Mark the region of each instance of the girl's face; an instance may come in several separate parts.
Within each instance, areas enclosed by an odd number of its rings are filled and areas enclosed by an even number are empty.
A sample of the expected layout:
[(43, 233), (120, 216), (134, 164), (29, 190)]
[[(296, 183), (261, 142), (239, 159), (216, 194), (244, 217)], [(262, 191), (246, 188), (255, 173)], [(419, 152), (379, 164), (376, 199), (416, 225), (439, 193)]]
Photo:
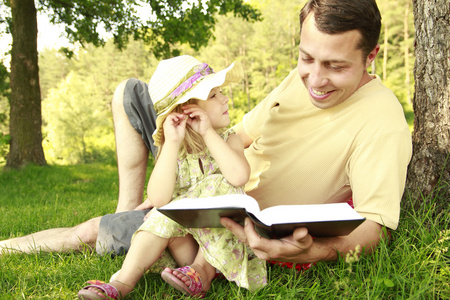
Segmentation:
[(230, 120), (228, 112), (228, 105), (229, 99), (227, 96), (223, 95), (220, 87), (216, 87), (211, 90), (208, 97), (207, 101), (198, 101), (197, 105), (206, 112), (212, 125), (214, 129), (220, 129), (226, 127), (230, 124)]

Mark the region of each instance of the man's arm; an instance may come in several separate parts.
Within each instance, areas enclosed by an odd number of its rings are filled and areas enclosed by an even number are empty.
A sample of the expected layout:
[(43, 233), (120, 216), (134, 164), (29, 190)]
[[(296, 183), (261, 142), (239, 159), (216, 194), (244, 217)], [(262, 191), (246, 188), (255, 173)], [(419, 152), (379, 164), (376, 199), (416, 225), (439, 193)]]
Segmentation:
[(260, 237), (254, 229), (253, 223), (247, 218), (244, 227), (227, 218), (222, 218), (220, 222), (243, 242), (250, 246), (254, 252), (260, 259), (307, 263), (322, 261), (330, 261), (337, 260), (339, 252), (343, 254), (356, 249), (359, 244), (365, 253), (370, 253), (378, 244), (382, 238), (386, 237), (382, 226), (375, 222), (370, 220), (366, 220), (350, 234), (346, 236), (313, 239), (308, 233), (306, 228), (299, 228), (294, 231), (293, 235), (279, 240), (275, 239), (271, 240)]

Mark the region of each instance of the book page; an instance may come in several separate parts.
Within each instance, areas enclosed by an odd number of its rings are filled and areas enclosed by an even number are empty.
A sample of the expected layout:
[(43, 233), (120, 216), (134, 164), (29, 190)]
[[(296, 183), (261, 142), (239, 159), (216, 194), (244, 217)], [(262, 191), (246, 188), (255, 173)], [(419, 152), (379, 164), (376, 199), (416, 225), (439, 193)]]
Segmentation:
[(245, 208), (248, 211), (255, 213), (259, 213), (259, 206), (256, 200), (249, 196), (241, 194), (229, 194), (227, 195), (218, 196), (203, 198), (186, 198), (170, 202), (170, 203), (160, 208), (163, 209), (169, 209), (173, 210), (186, 209), (207, 209), (227, 207)]
[(331, 204), (303, 205), (283, 205), (271, 207), (265, 209), (259, 213), (254, 215), (267, 225), (282, 223), (300, 223), (307, 222), (328, 221), (349, 220), (362, 219), (362, 217), (352, 208), (346, 203), (335, 203)]

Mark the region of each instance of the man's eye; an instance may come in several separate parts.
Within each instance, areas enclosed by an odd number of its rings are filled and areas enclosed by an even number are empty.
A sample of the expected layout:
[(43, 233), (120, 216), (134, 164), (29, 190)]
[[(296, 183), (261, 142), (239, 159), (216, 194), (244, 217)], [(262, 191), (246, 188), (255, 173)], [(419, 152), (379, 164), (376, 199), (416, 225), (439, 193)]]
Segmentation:
[(340, 71), (344, 68), (343, 67), (339, 66), (336, 66), (330, 65), (330, 68), (334, 71)]

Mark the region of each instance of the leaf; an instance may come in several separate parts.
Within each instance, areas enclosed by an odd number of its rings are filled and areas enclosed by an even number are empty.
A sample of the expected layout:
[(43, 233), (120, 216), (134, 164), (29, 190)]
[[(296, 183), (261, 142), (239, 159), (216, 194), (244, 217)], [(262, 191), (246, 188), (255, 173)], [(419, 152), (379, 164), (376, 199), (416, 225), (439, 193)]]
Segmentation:
[(392, 280), (385, 278), (383, 281), (385, 286), (390, 288), (394, 287), (395, 284), (394, 283)]

